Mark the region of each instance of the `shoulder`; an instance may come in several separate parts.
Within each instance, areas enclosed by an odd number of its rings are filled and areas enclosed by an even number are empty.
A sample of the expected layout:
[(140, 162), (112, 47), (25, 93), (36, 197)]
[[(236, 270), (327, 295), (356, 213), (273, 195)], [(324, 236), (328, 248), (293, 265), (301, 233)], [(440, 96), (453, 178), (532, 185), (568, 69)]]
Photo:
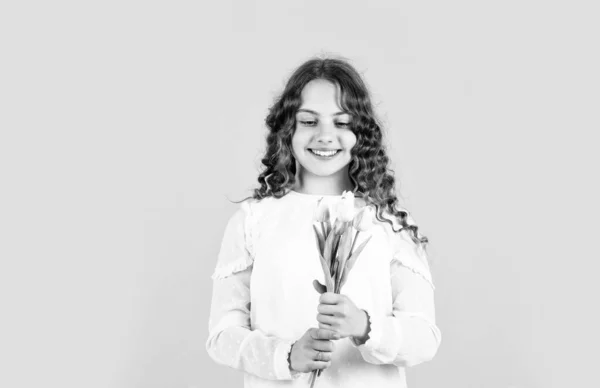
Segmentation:
[(273, 197), (267, 197), (262, 199), (258, 199), (251, 197), (249, 197), (238, 203), (237, 208), (231, 216), (229, 222), (245, 225), (246, 232), (250, 232), (254, 229), (258, 228), (260, 221), (263, 220), (264, 216), (269, 214), (278, 213), (278, 209), (285, 204)]
[(235, 209), (228, 218), (226, 229), (231, 230), (236, 230), (247, 235), (255, 221), (257, 209), (259, 211), (258, 205), (260, 201), (249, 196), (240, 202), (233, 203), (236, 204)]
[[(400, 265), (409, 269), (413, 272), (420, 275), (429, 283), (433, 286), (428, 257), (427, 253), (423, 245), (415, 242), (412, 237), (412, 231), (403, 227), (400, 222), (399, 218), (385, 209), (382, 213), (382, 219), (389, 220), (392, 224), (379, 221), (385, 230), (392, 252), (391, 264), (396, 265)], [(396, 205), (396, 210), (406, 212), (406, 223), (409, 225), (416, 225), (415, 220), (407, 209)]]
[[(398, 231), (403, 228), (400, 219), (397, 215), (392, 214), (388, 209), (384, 208), (383, 207), (380, 218), (384, 221), (379, 220), (375, 215), (374, 219), (375, 221), (385, 226), (387, 233), (398, 234), (393, 231)], [(395, 208), (396, 212), (400, 211), (406, 213), (406, 223), (409, 225), (416, 225), (416, 223), (410, 212), (407, 209), (397, 205)], [(373, 213), (375, 213), (375, 204), (368, 205), (373, 208)]]
[(267, 197), (262, 199), (258, 199), (253, 197), (248, 197), (241, 201), (236, 203), (238, 204), (236, 211), (237, 213), (250, 214), (257, 212), (265, 208), (270, 206), (273, 202), (273, 198)]
[(277, 198), (272, 197), (268, 197), (260, 199), (252, 198), (252, 197), (246, 199), (240, 203), (238, 211), (243, 213), (250, 217), (257, 217), (275, 207), (278, 205)]

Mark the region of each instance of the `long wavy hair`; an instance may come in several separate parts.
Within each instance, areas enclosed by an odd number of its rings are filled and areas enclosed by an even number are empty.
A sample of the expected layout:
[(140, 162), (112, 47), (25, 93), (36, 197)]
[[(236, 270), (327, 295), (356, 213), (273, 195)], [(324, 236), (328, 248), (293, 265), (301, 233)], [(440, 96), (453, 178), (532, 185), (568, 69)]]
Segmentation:
[[(265, 120), (268, 129), (266, 154), (261, 161), (264, 167), (258, 178), (260, 186), (254, 190), (253, 195), (238, 202), (251, 198), (261, 200), (267, 197), (281, 198), (293, 188), (296, 178), (296, 161), (292, 153), (292, 139), (296, 126), (296, 114), (302, 103), (301, 94), (304, 87), (312, 80), (321, 79), (329, 81), (341, 89), (341, 107), (352, 116), (350, 127), (358, 140), (351, 151), (351, 159), (348, 170), (349, 177), (354, 186), (353, 190), (356, 197), (363, 198), (367, 204), (373, 204), (376, 209), (375, 213), (378, 220), (390, 224), (395, 234), (407, 228), (413, 241), (425, 247), (428, 242), (427, 238), (419, 234), (417, 225), (409, 224), (409, 216), (407, 212), (398, 207), (398, 200), (395, 193), (395, 183), (394, 172), (389, 166), (389, 160), (383, 143), (382, 128), (374, 113), (369, 91), (361, 76), (347, 60), (336, 58), (321, 58), (315, 57), (305, 62), (293, 72), (283, 91), (276, 99)], [(396, 218), (401, 226), (399, 230), (394, 230), (394, 224), (388, 219), (383, 218), (384, 211)]]

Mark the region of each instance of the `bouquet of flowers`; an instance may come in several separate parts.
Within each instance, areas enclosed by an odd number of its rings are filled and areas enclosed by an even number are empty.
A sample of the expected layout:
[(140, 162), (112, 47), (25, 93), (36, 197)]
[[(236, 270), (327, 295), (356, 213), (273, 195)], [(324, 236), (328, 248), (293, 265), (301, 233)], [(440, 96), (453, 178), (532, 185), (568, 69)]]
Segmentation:
[[(321, 199), (318, 203), (315, 213), (313, 226), (320, 260), (324, 273), (325, 285), (327, 292), (340, 293), (342, 287), (346, 282), (348, 274), (371, 237), (366, 238), (361, 244), (355, 247), (359, 234), (368, 230), (372, 226), (371, 207), (365, 206), (356, 211), (354, 194), (348, 191), (344, 191), (340, 200), (331, 205)], [(314, 370), (311, 375), (311, 388), (313, 387), (322, 370)]]

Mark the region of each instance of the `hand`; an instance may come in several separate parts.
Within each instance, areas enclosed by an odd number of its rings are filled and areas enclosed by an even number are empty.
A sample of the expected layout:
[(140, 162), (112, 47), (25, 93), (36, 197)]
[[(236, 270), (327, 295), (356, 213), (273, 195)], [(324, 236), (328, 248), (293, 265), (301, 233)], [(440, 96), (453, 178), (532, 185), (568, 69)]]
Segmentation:
[(325, 287), (316, 280), (312, 283), (317, 291), (321, 293), (320, 302), (318, 309), (317, 321), (319, 322), (319, 328), (331, 330), (339, 334), (340, 338), (355, 337), (361, 341), (359, 342), (364, 342), (370, 329), (366, 312), (358, 308), (348, 296), (341, 294), (337, 294), (330, 292), (325, 292)]
[(332, 339), (340, 339), (333, 331), (325, 329), (309, 328), (299, 340), (295, 342), (292, 348), (290, 356), (290, 368), (299, 372), (310, 372), (315, 369), (325, 369), (331, 365), (331, 354), (335, 347)]

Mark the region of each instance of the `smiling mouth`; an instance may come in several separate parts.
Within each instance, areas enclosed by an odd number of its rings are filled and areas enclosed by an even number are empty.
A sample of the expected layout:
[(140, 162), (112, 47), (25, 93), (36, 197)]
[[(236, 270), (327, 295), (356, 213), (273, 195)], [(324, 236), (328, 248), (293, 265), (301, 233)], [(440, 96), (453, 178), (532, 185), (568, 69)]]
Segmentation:
[(317, 156), (322, 157), (330, 158), (338, 154), (341, 150), (324, 151), (309, 149), (309, 150), (312, 154)]

